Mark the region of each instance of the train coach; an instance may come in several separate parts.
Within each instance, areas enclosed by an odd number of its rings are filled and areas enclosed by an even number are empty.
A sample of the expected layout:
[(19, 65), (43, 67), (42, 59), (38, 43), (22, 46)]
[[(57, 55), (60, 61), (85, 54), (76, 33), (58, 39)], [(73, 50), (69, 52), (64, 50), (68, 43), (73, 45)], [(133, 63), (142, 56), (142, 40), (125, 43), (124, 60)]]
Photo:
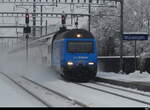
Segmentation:
[(61, 29), (55, 34), (52, 39), (51, 54), (51, 62), (52, 68), (53, 68), (57, 71), (66, 79), (72, 81), (88, 81), (92, 79), (96, 76), (97, 70), (97, 58), (96, 41), (93, 35), (89, 32), (83, 29), (71, 29), (71, 30), (64, 28)]

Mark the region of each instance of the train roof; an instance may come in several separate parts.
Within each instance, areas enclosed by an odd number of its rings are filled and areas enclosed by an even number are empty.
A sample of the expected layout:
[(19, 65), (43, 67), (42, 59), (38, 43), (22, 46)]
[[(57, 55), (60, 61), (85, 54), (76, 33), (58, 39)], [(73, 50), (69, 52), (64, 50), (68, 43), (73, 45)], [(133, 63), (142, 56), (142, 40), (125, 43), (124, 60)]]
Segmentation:
[(94, 37), (91, 32), (88, 31), (84, 29), (74, 29), (70, 30), (66, 29), (67, 30), (61, 30), (57, 32), (53, 39), (53, 40), (58, 39), (56, 40), (60, 39), (71, 38), (77, 38), (77, 35), (81, 35), (80, 39), (81, 37), (81, 39), (86, 38), (94, 38)]

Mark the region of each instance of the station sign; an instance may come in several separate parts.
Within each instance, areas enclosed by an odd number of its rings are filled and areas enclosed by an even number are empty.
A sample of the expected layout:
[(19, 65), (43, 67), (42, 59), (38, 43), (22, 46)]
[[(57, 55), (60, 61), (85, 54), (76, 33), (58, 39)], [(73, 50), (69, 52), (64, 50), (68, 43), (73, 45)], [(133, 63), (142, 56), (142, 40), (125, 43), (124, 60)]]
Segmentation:
[(148, 35), (149, 37), (148, 33), (140, 32), (131, 32), (129, 33), (124, 33), (123, 36), (123, 40), (148, 40)]

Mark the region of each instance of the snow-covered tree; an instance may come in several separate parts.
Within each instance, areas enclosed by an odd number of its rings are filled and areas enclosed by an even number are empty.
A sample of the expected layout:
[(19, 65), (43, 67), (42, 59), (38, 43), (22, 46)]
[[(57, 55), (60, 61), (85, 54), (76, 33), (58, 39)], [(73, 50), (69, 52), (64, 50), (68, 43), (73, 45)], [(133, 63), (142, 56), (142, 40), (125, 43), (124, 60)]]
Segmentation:
[[(100, 55), (104, 55), (103, 52), (105, 53), (105, 48), (103, 47), (108, 47), (105, 45), (112, 45), (106, 42), (108, 42), (108, 38), (110, 38), (110, 37), (114, 39), (115, 47), (115, 55), (119, 55), (120, 51), (120, 28), (120, 7), (118, 3), (117, 7), (119, 8), (115, 8), (105, 7), (97, 8), (96, 11), (92, 12), (96, 15), (100, 15), (98, 16), (94, 16), (92, 19), (92, 30), (96, 37), (98, 41), (99, 52)], [(149, 30), (148, 26), (150, 18), (150, 0), (123, 0), (125, 1), (124, 6), (124, 32), (148, 32)], [(124, 55), (134, 55), (134, 41), (124, 41), (124, 47), (123, 45), (124, 50), (123, 51)], [(150, 51), (150, 42), (148, 41), (138, 41), (137, 44), (137, 54), (140, 54), (142, 48), (144, 48), (144, 52), (146, 52)]]

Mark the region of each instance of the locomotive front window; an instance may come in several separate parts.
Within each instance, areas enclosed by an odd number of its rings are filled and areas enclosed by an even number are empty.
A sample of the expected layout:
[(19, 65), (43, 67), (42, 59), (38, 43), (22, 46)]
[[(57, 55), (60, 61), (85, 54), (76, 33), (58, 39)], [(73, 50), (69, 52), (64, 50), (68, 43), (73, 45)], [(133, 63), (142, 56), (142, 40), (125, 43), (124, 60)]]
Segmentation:
[(92, 53), (93, 51), (93, 42), (88, 42), (90, 41), (86, 42), (83, 42), (79, 41), (81, 42), (77, 41), (69, 41), (68, 44), (68, 52), (71, 53)]

